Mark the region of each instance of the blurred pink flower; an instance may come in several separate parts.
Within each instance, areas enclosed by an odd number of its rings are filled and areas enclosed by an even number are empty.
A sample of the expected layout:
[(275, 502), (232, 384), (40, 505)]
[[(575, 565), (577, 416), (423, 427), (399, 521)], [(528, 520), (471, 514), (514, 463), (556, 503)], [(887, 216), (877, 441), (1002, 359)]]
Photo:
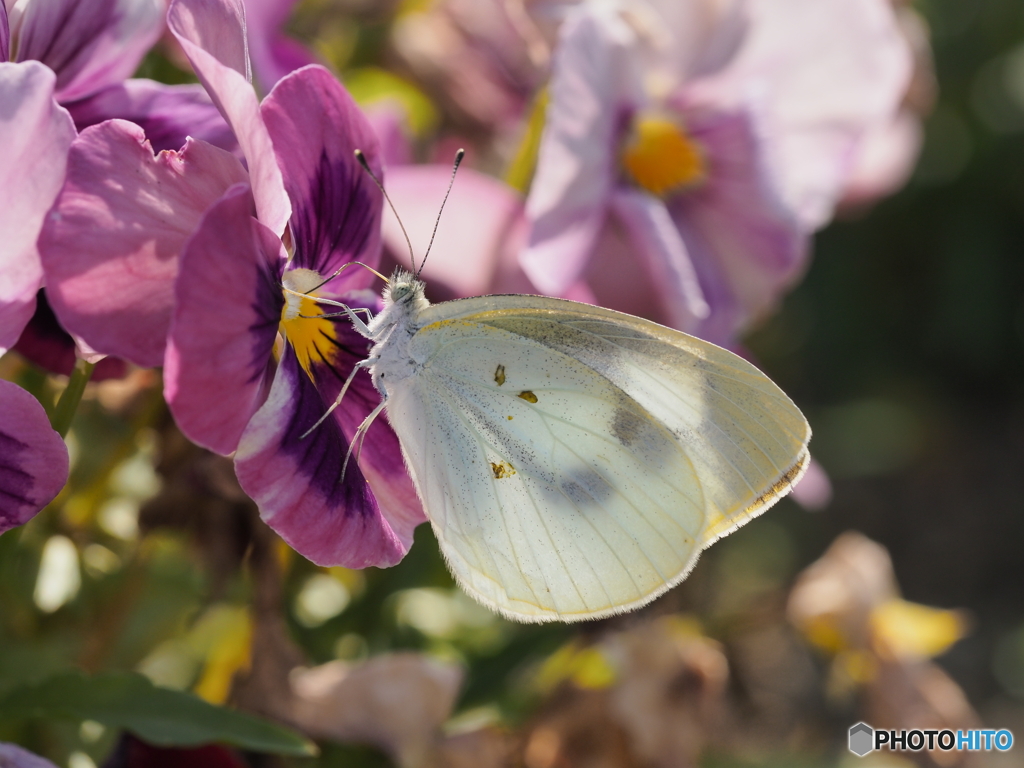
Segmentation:
[[(720, 344), (733, 344), (737, 333), (770, 310), (805, 267), (810, 232), (828, 221), (847, 181), (857, 148), (871, 129), (893, 116), (910, 74), (910, 55), (887, 0), (737, 0), (727, 3), (624, 0), (620, 2), (584, 2), (568, 10), (554, 55), (550, 105), (526, 212), (531, 224), (529, 245), (520, 258), (526, 273), (545, 294), (585, 296), (590, 289), (601, 303), (633, 311), (645, 300), (646, 314)], [(623, 253), (634, 251), (643, 270), (623, 269)]]
[(501, 130), (517, 126), (528, 106), (532, 94), (542, 80), (547, 63), (547, 47), (526, 13), (521, 0), (436, 0), (399, 16), (392, 28), (391, 41), (395, 52), (415, 78), (442, 106), (447, 116), (472, 132)]
[(332, 318), (317, 302), (318, 297), (377, 310), (378, 298), (367, 289), (373, 276), (361, 268), (335, 276), (338, 269), (353, 260), (375, 265), (380, 255), (380, 192), (354, 159), (359, 147), (379, 174), (378, 143), (367, 121), (337, 80), (320, 66), (309, 66), (283, 78), (261, 104), (242, 73), (247, 72), (241, 0), (174, 0), (168, 21), (201, 79), (232, 125), (249, 163), (249, 182), (233, 185), (206, 213), (182, 252), (165, 363), (165, 395), (182, 430), (195, 441), (223, 454), (235, 451), (236, 472), (243, 488), (257, 503), (265, 520), (298, 551), (317, 563), (354, 567), (394, 565), (411, 546), (413, 528), (425, 519), (404, 465), (396, 436), (383, 420), (375, 421), (343, 478), (341, 473), (350, 441), (379, 398), (365, 372), (355, 376), (342, 404), (305, 438), (325, 412), (358, 362), (366, 358), (369, 346), (344, 315)]

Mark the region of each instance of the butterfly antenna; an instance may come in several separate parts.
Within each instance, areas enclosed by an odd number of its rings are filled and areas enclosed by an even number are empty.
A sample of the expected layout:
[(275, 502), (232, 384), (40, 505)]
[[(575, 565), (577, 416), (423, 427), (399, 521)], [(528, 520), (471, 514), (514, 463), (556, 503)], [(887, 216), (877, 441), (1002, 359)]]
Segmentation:
[(431, 249), (440, 222), (441, 214), (449, 196), (453, 185), (456, 173), (465, 155), (465, 149), (459, 148), (455, 155), (452, 172), (448, 187), (437, 216), (432, 234), (423, 260), (419, 269), (415, 271), (415, 276), (418, 278), (424, 266)]
[[(384, 197), (395, 216), (406, 240), (410, 256), (410, 263), (415, 269), (415, 259), (410, 238), (393, 203), (388, 195), (381, 182), (374, 173), (370, 167), (364, 153), (359, 149), (355, 149), (354, 153), (357, 160), (364, 170), (373, 180)], [(385, 282), (388, 282), (385, 277)]]
[(351, 266), (360, 266), (365, 268), (383, 280), (387, 285), (390, 281), (379, 272), (371, 267), (359, 261), (352, 261), (344, 264), (320, 283), (307, 291), (303, 295), (308, 295), (318, 290), (332, 280), (337, 277), (346, 269)]

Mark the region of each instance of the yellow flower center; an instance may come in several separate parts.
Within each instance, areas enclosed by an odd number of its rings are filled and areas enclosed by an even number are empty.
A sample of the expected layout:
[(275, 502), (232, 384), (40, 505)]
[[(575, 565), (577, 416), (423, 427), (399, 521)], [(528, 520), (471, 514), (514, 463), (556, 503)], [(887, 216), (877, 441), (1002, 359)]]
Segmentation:
[(279, 327), (282, 334), (294, 349), (299, 363), (308, 375), (312, 376), (311, 365), (315, 362), (329, 363), (335, 353), (336, 328), (329, 318), (323, 318), (324, 310), (316, 303), (316, 289), (324, 280), (316, 271), (307, 269), (296, 269), (285, 273), (282, 281), (285, 301)]
[(706, 178), (706, 161), (700, 146), (682, 130), (677, 123), (662, 117), (637, 117), (634, 122), (631, 134), (622, 152), (622, 163), (630, 177), (642, 188), (660, 197), (699, 184)]

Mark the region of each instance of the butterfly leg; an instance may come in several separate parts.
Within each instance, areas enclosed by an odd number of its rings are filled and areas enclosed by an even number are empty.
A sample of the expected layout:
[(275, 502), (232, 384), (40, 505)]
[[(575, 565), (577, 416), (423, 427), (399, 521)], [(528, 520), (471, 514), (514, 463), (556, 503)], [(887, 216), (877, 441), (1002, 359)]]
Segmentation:
[(340, 404), (355, 376), (360, 369), (373, 365), (378, 358), (372, 357), (357, 362), (353, 367), (342, 388), (332, 404), (318, 420), (305, 432), (301, 435), (300, 440), (304, 439), (323, 423)]
[(344, 478), (349, 460), (355, 451), (357, 462), (361, 450), (362, 442), (369, 428), (378, 415), (382, 412), (386, 404), (386, 400), (382, 400), (364, 420), (360, 425), (350, 443), (339, 480), (340, 483)]

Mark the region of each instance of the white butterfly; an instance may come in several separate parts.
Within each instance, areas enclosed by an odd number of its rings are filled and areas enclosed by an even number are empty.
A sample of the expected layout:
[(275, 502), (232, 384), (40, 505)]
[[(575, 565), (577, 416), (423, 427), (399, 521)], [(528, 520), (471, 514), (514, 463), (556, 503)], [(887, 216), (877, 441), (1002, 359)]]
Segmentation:
[(773, 505), (792, 488), (807, 466), (810, 428), (795, 404), (755, 366), (715, 345), (637, 317), (567, 300), (528, 295), (498, 295), (429, 304), (421, 280), (400, 270), (384, 290), (384, 309), (367, 324), (348, 311), (358, 331), (375, 342), (366, 364), (383, 401), (360, 429), (361, 433), (384, 407), (443, 553), (458, 583), (473, 597), (510, 618), (530, 622), (600, 618), (643, 606), (685, 578), (704, 548)]

